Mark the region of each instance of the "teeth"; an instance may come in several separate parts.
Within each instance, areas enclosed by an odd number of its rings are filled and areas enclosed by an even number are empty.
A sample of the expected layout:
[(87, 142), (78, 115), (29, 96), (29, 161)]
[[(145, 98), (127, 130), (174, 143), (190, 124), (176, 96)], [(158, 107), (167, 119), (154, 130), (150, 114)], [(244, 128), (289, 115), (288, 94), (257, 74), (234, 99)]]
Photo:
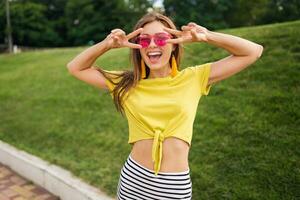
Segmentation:
[(150, 56), (161, 55), (163, 54), (160, 52), (150, 52), (146, 55)]

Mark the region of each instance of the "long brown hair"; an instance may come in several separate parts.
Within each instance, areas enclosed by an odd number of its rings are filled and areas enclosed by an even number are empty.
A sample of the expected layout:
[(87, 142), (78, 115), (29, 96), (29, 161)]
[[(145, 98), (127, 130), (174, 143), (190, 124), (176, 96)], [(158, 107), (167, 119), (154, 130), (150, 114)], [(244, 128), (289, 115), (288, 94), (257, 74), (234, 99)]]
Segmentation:
[[(113, 73), (107, 72), (99, 68), (96, 69), (101, 72), (107, 80), (111, 82), (112, 84), (116, 85), (112, 92), (115, 106), (117, 110), (124, 116), (124, 112), (123, 103), (125, 100), (124, 98), (131, 88), (136, 86), (136, 85), (141, 79), (141, 55), (139, 49), (130, 49), (130, 61), (133, 66), (133, 70), (124, 70), (120, 73)], [(176, 29), (176, 27), (172, 20), (166, 16), (157, 12), (151, 12), (146, 14), (138, 21), (133, 30), (133, 31), (145, 26), (147, 24), (156, 21), (161, 22), (165, 26), (172, 29)], [(178, 70), (179, 72), (181, 58), (183, 53), (183, 49), (180, 44), (176, 44), (174, 49), (172, 53), (176, 59)], [(118, 82), (114, 82), (111, 77), (108, 76), (109, 73), (113, 75), (121, 81)], [(150, 71), (149, 67), (145, 63), (146, 69), (146, 78), (148, 78)], [(133, 38), (129, 41), (134, 43), (137, 38)], [(171, 67), (171, 56), (169, 62)], [(177, 36), (173, 35), (175, 38)]]

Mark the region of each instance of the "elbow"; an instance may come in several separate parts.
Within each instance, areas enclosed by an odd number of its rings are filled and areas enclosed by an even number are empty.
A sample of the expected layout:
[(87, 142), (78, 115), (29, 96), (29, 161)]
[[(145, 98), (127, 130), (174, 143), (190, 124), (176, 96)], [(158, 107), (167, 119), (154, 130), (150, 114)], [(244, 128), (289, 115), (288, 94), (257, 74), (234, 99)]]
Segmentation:
[(264, 47), (262, 45), (256, 44), (252, 51), (248, 56), (249, 62), (251, 64), (257, 61), (262, 55)]
[(263, 52), (264, 47), (263, 46), (258, 44), (255, 52), (256, 59), (260, 58)]
[(69, 73), (71, 73), (75, 70), (71, 69), (74, 67), (73, 66), (70, 61), (66, 66), (66, 68), (67, 68)]
[(253, 52), (249, 54), (249, 58), (250, 56), (252, 60), (253, 58), (253, 62), (254, 61), (258, 60), (261, 56), (263, 52), (263, 48), (264, 49), (262, 45), (256, 44), (252, 51)]

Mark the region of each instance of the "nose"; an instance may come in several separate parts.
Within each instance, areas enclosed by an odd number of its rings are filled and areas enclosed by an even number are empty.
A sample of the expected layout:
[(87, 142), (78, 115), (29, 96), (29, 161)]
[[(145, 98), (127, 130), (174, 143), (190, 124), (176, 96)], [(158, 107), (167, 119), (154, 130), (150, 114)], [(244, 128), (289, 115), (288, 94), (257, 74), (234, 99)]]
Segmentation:
[(150, 42), (149, 47), (156, 47), (157, 46), (154, 41), (154, 38), (151, 38)]

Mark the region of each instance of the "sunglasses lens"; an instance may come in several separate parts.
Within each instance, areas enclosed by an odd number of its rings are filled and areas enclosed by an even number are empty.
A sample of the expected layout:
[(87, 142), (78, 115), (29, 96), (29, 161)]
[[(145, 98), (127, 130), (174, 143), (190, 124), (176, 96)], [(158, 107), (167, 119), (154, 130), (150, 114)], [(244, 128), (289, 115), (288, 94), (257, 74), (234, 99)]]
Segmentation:
[(146, 37), (140, 37), (137, 42), (139, 44), (143, 47), (143, 48), (148, 47), (151, 41), (151, 39)]
[(156, 44), (156, 45), (161, 46), (167, 45), (166, 44), (166, 42), (167, 38), (163, 37), (156, 37), (158, 38), (154, 38), (156, 39), (154, 40)]
[(166, 45), (166, 39), (167, 41), (170, 37), (166, 34), (162, 33), (160, 33), (154, 36), (154, 40), (157, 46), (162, 46)]
[[(158, 46), (162, 46), (166, 45), (166, 40), (170, 39), (170, 36), (166, 35), (168, 34), (159, 33), (161, 34), (154, 35), (153, 40), (154, 38), (154, 43)], [(151, 42), (151, 37), (143, 36), (141, 36), (137, 38), (137, 44), (139, 44), (143, 47), (141, 48), (145, 48), (149, 46)]]

